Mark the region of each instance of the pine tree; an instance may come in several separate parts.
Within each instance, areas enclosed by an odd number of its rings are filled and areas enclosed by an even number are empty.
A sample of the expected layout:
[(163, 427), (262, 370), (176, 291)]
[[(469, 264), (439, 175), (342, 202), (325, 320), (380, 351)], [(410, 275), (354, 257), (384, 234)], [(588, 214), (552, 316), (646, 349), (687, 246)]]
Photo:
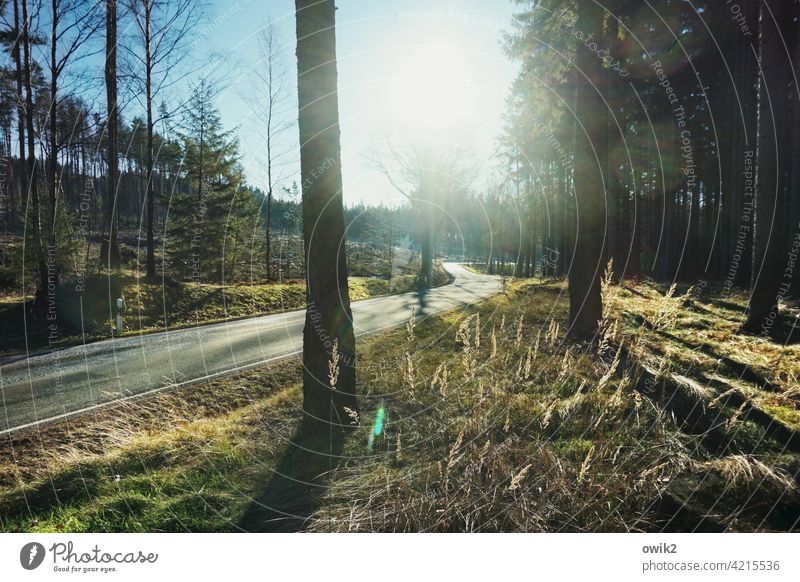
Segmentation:
[(232, 279), (243, 257), (242, 246), (249, 232), (243, 225), (249, 220), (258, 220), (258, 208), (252, 191), (243, 188), (243, 172), (239, 163), (238, 142), (231, 131), (224, 131), (219, 112), (214, 103), (214, 87), (203, 79), (194, 89), (185, 114), (183, 144), (185, 176), (191, 187), (188, 191), (175, 193), (169, 205), (167, 255), (172, 274), (182, 278), (189, 277), (196, 281)]

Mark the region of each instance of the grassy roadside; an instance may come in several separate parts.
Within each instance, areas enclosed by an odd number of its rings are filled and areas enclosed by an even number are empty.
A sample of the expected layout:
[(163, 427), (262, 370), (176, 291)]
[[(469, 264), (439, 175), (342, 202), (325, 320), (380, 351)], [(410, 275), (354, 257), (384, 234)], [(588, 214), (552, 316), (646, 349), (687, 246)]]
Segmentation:
[[(113, 295), (123, 295), (128, 306), (123, 321), (125, 330), (122, 336), (165, 331), (300, 309), (305, 307), (305, 282), (298, 280), (267, 284), (232, 284), (228, 285), (179, 282), (171, 280), (153, 282), (126, 275), (113, 283)], [(109, 281), (98, 277), (85, 283), (83, 296), (78, 295), (68, 286), (59, 303), (59, 316), (64, 324), (56, 342), (49, 343), (47, 319), (37, 323), (32, 314), (23, 318), (23, 311), (31, 298), (6, 298), (0, 301), (0, 320), (5, 327), (0, 348), (0, 355), (11, 355), (51, 347), (64, 347), (110, 338), (113, 323), (109, 316)], [(417, 276), (411, 272), (389, 279), (377, 277), (349, 277), (350, 300), (358, 301), (391, 294), (405, 293), (417, 289)], [(449, 277), (440, 264), (436, 264), (436, 285), (449, 283)]]
[[(763, 399), (782, 399), (780, 417), (797, 413), (796, 348), (747, 337), (735, 361), (747, 362), (758, 354), (781, 359), (779, 367), (766, 362), (750, 368), (770, 381), (769, 387), (738, 378), (750, 408), (699, 383), (700, 373), (734, 380), (704, 349), (688, 349), (680, 338), (706, 342), (691, 325), (702, 308), (709, 333), (720, 333), (739, 319), (738, 311), (716, 312), (717, 296), (671, 294), (651, 285), (605, 289), (611, 300), (600, 347), (576, 346), (565, 340), (566, 296), (562, 284), (516, 281), (501, 295), (468, 312), (451, 312), (360, 342), (361, 422), (321, 480), (319, 499), (303, 518), (301, 529), (315, 531), (521, 531), (788, 530), (798, 527), (800, 454), (779, 437), (754, 410), (770, 413)], [(4, 443), (0, 457), (0, 528), (12, 531), (229, 531), (252, 527), (244, 519), (256, 499), (263, 498), (277, 467), (283, 467), (300, 415), (299, 363), (291, 360), (259, 370), (170, 393)], [(386, 423), (369, 451), (367, 444), (379, 409), (384, 410)], [(657, 367), (666, 350), (676, 363), (671, 369)], [(613, 346), (621, 344), (637, 359), (625, 362)], [(672, 401), (694, 403), (685, 419)], [(705, 424), (692, 423), (698, 409)]]

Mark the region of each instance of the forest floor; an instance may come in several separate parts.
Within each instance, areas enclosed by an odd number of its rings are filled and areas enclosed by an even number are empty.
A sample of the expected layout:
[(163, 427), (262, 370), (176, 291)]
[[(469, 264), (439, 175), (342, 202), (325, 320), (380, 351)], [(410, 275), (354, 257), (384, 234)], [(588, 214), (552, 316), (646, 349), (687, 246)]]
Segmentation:
[(568, 301), (564, 282), (516, 279), (505, 292), (475, 308), (410, 323), (407, 327), (359, 342), (360, 424), (334, 449), (318, 455), (299, 426), (301, 400), (300, 363), (292, 359), (235, 376), (179, 390), (30, 433), (6, 437), (0, 444), (0, 529), (12, 531), (236, 531), (240, 530), (379, 531), (783, 531), (797, 529), (800, 518), (800, 385), (800, 345), (789, 329), (784, 343), (735, 333), (743, 317), (745, 295), (722, 298), (716, 290), (667, 289), (648, 283), (604, 284), (607, 308), (600, 343), (578, 346), (564, 337)]
[[(241, 282), (224, 284), (181, 282), (169, 279), (150, 281), (125, 272), (110, 283), (108, 278), (99, 276), (82, 282), (82, 292), (76, 293), (74, 284), (66, 284), (58, 302), (58, 314), (63, 327), (56, 345), (48, 341), (48, 320), (41, 314), (37, 320), (31, 306), (32, 297), (8, 296), (0, 298), (0, 320), (3, 330), (0, 346), (0, 355), (13, 355), (47, 348), (71, 346), (109, 338), (114, 324), (110, 316), (109, 293), (113, 302), (121, 295), (126, 301), (122, 336), (173, 330), (181, 328), (259, 316), (305, 308), (305, 283), (301, 279), (259, 284)], [(391, 294), (405, 293), (417, 289), (417, 276), (411, 264), (391, 279), (375, 275), (349, 277), (350, 299), (356, 301)], [(440, 264), (436, 267), (436, 285), (442, 285), (450, 280)]]

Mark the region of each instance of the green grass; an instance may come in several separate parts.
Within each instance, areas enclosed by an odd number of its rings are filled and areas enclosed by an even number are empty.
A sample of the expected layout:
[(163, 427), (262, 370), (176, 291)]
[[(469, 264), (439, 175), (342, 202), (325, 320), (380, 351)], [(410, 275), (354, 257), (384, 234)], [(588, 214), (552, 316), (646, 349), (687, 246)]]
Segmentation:
[[(105, 456), (76, 464), (73, 471), (61, 476), (62, 490), (76, 489), (66, 505), (53, 507), (22, 519), (12, 518), (3, 525), (7, 530), (24, 529), (45, 532), (71, 531), (80, 532), (103, 531), (213, 531), (227, 528), (228, 523), (241, 512), (254, 483), (266, 473), (266, 467), (253, 468), (254, 443), (248, 438), (250, 414), (257, 412), (249, 407), (217, 419), (194, 422), (183, 430), (168, 431), (156, 438), (133, 439), (127, 448)], [(262, 405), (273, 404), (267, 398)]]
[[(217, 398), (217, 410), (199, 411), (190, 392), (158, 397), (155, 402), (128, 409), (125, 419), (111, 413), (102, 421), (86, 428), (83, 441), (52, 443), (62, 451), (60, 457), (39, 456), (20, 471), (17, 467), (4, 467), (16, 473), (16, 484), (10, 486), (0, 500), (0, 513), (4, 530), (57, 531), (214, 531), (228, 529), (245, 507), (256, 486), (268, 477), (272, 465), (269, 459), (277, 459), (282, 443), (273, 426), (283, 426), (287, 438), (295, 424), (292, 419), (300, 393), (298, 385), (263, 387), (271, 383), (268, 375), (256, 370), (235, 381), (218, 382), (205, 390), (204, 398)], [(107, 451), (98, 433), (119, 442)], [(13, 507), (21, 501), (32, 510), (19, 515)], [(49, 466), (42, 471), (42, 462)]]
[[(343, 444), (339, 463), (320, 474), (321, 493), (302, 522), (302, 529), (314, 531), (649, 531), (694, 529), (699, 523), (741, 531), (790, 529), (800, 511), (796, 479), (800, 458), (734, 406), (703, 392), (705, 415), (716, 420), (715, 430), (727, 444), (722, 450), (706, 435), (690, 431), (655, 398), (641, 392), (641, 370), (619, 363), (602, 346), (575, 346), (563, 336), (567, 307), (563, 284), (516, 281), (502, 294), (465, 313), (456, 311), (415, 323), (412, 338), (404, 328), (359, 342), (359, 387), (362, 421)], [(284, 466), (300, 417), (299, 363), (293, 360), (173, 393), (94, 419), (75, 420), (69, 428), (55, 426), (3, 449), (0, 470), (0, 528), (12, 531), (234, 531), (241, 527), (254, 499), (262, 498), (277, 469)], [(643, 361), (656, 360), (665, 352), (679, 356), (663, 375), (697, 376), (710, 373), (705, 359), (674, 338), (697, 338), (686, 330), (687, 311), (712, 304), (691, 305), (654, 288), (636, 288), (642, 296), (616, 287), (606, 325), (606, 344), (623, 342)], [(780, 385), (784, 392), (765, 395), (755, 384), (740, 387), (754, 404), (772, 398), (781, 408), (760, 407), (788, 423), (785, 412), (798, 407), (790, 385)], [(385, 428), (369, 451), (367, 445), (378, 406), (386, 412)], [(706, 315), (708, 330), (727, 327), (738, 313)], [(766, 352), (786, 358), (794, 348), (769, 346)], [(628, 317), (646, 318), (654, 327), (627, 325)], [(682, 507), (673, 520), (665, 500)], [(795, 373), (796, 360), (783, 370)], [(700, 396), (686, 388), (686, 398)]]
[(461, 266), (467, 270), (475, 274), (483, 274), (483, 272), (478, 270), (478, 269), (467, 263), (462, 263)]
[[(203, 323), (208, 323), (301, 309), (305, 306), (305, 283), (300, 280), (283, 283), (256, 285), (237, 284), (225, 286), (213, 284), (173, 283), (162, 284), (140, 283), (129, 285), (128, 311), (125, 318), (130, 333), (159, 330)], [(349, 288), (352, 302), (393, 293), (403, 293), (415, 289), (416, 276), (406, 275), (391, 281), (385, 279), (364, 277), (353, 277), (349, 279)]]
[[(127, 274), (111, 281), (111, 292), (108, 277), (92, 277), (85, 283), (83, 295), (76, 293), (74, 282), (62, 285), (58, 314), (62, 324), (57, 340), (51, 344), (45, 316), (37, 318), (30, 313), (23, 315), (25, 303), (33, 298), (7, 297), (0, 300), (0, 321), (4, 321), (5, 329), (0, 347), (0, 355), (16, 354), (51, 346), (64, 347), (111, 337), (113, 323), (109, 306), (109, 292), (114, 302), (119, 295), (125, 298), (127, 309), (123, 319), (124, 331), (121, 335), (148, 333), (276, 313), (305, 308), (305, 282), (296, 280), (267, 284), (212, 284), (139, 279)], [(358, 301), (390, 294), (403, 293), (417, 289), (417, 275), (403, 274), (390, 280), (378, 277), (349, 277), (350, 300)], [(445, 284), (450, 279), (439, 264), (436, 273), (436, 285)]]

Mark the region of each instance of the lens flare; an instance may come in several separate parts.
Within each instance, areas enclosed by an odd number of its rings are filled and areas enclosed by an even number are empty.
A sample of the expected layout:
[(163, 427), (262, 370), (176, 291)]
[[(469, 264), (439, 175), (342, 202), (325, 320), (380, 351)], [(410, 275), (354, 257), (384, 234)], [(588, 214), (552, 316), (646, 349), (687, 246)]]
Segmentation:
[(368, 442), (368, 451), (371, 452), (373, 447), (375, 438), (381, 435), (383, 431), (385, 416), (385, 410), (383, 405), (381, 404), (377, 410), (373, 426), (373, 429), (370, 435)]

